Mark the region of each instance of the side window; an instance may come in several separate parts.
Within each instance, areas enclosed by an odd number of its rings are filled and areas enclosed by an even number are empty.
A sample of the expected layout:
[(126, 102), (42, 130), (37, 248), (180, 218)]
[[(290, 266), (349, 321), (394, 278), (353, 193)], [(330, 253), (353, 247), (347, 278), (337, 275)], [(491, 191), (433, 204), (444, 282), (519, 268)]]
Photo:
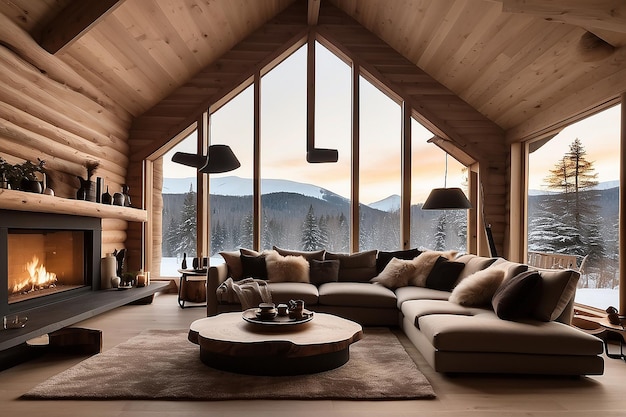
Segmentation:
[[(618, 305), (619, 266), (618, 251), (619, 246), (618, 221), (619, 182), (620, 106), (616, 106), (567, 127), (549, 141), (529, 144), (528, 211), (528, 243), (529, 263), (535, 263), (547, 259), (554, 264), (545, 267), (573, 267), (580, 270), (581, 274), (576, 295), (576, 302), (604, 309), (610, 305)], [(561, 256), (549, 258), (553, 254)]]

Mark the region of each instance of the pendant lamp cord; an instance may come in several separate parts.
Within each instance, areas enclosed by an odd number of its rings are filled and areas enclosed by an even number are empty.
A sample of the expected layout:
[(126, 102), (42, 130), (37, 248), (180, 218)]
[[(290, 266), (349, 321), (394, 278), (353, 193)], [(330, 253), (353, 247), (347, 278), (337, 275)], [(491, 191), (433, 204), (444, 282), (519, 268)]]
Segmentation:
[(445, 156), (445, 163), (444, 180), (444, 188), (448, 187), (447, 186), (447, 182), (448, 164), (448, 154), (446, 151)]

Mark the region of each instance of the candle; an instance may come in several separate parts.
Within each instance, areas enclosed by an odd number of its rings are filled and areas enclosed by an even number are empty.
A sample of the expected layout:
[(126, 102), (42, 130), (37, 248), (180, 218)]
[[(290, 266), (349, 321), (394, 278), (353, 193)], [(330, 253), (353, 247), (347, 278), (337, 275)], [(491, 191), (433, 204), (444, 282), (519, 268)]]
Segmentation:
[(136, 283), (137, 287), (144, 287), (146, 284), (146, 277), (144, 273), (140, 271), (136, 278)]

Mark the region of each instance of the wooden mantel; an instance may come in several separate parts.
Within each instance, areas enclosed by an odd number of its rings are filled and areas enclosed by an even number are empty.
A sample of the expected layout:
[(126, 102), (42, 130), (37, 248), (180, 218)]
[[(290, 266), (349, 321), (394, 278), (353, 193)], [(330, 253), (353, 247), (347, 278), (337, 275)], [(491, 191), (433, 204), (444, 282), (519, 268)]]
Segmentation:
[(93, 202), (69, 199), (53, 196), (6, 189), (0, 189), (0, 209), (4, 209), (22, 211), (26, 211), (73, 215), (140, 222), (147, 222), (147, 210), (111, 205), (107, 205)]

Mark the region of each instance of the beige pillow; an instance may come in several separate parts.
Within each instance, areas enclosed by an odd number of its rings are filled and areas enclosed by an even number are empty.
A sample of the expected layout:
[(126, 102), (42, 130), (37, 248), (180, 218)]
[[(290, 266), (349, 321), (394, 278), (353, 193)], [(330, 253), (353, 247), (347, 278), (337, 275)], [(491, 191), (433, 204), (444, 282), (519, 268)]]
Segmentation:
[(228, 272), (230, 277), (234, 280), (239, 280), (243, 278), (243, 268), (241, 260), (241, 254), (253, 256), (259, 256), (260, 253), (251, 249), (241, 248), (240, 250), (234, 251), (223, 251), (218, 253), (223, 257), (228, 267)]
[(455, 303), (466, 306), (480, 306), (490, 304), (495, 293), (504, 279), (505, 271), (501, 269), (489, 267), (483, 270), (478, 271), (464, 279), (454, 288), (449, 298), (449, 301)]
[(414, 286), (425, 287), (427, 278), (440, 256), (450, 260), (454, 259), (458, 251), (444, 251), (446, 252), (428, 250), (423, 252), (411, 261), (415, 267), (415, 275), (410, 279), (409, 284)]
[(309, 282), (309, 262), (302, 256), (282, 256), (276, 250), (271, 250), (266, 252), (265, 260), (266, 264), (268, 279), (271, 282)]
[(224, 258), (226, 264), (227, 264), (229, 276), (233, 278), (233, 280), (238, 280), (242, 279), (243, 273), (243, 269), (240, 257), (240, 251), (223, 251), (218, 253)]
[(372, 278), (370, 282), (377, 283), (382, 285), (390, 289), (394, 290), (401, 287), (408, 286), (410, 280), (414, 277), (416, 269), (415, 265), (412, 260), (403, 260), (395, 258), (392, 258), (378, 276)]

